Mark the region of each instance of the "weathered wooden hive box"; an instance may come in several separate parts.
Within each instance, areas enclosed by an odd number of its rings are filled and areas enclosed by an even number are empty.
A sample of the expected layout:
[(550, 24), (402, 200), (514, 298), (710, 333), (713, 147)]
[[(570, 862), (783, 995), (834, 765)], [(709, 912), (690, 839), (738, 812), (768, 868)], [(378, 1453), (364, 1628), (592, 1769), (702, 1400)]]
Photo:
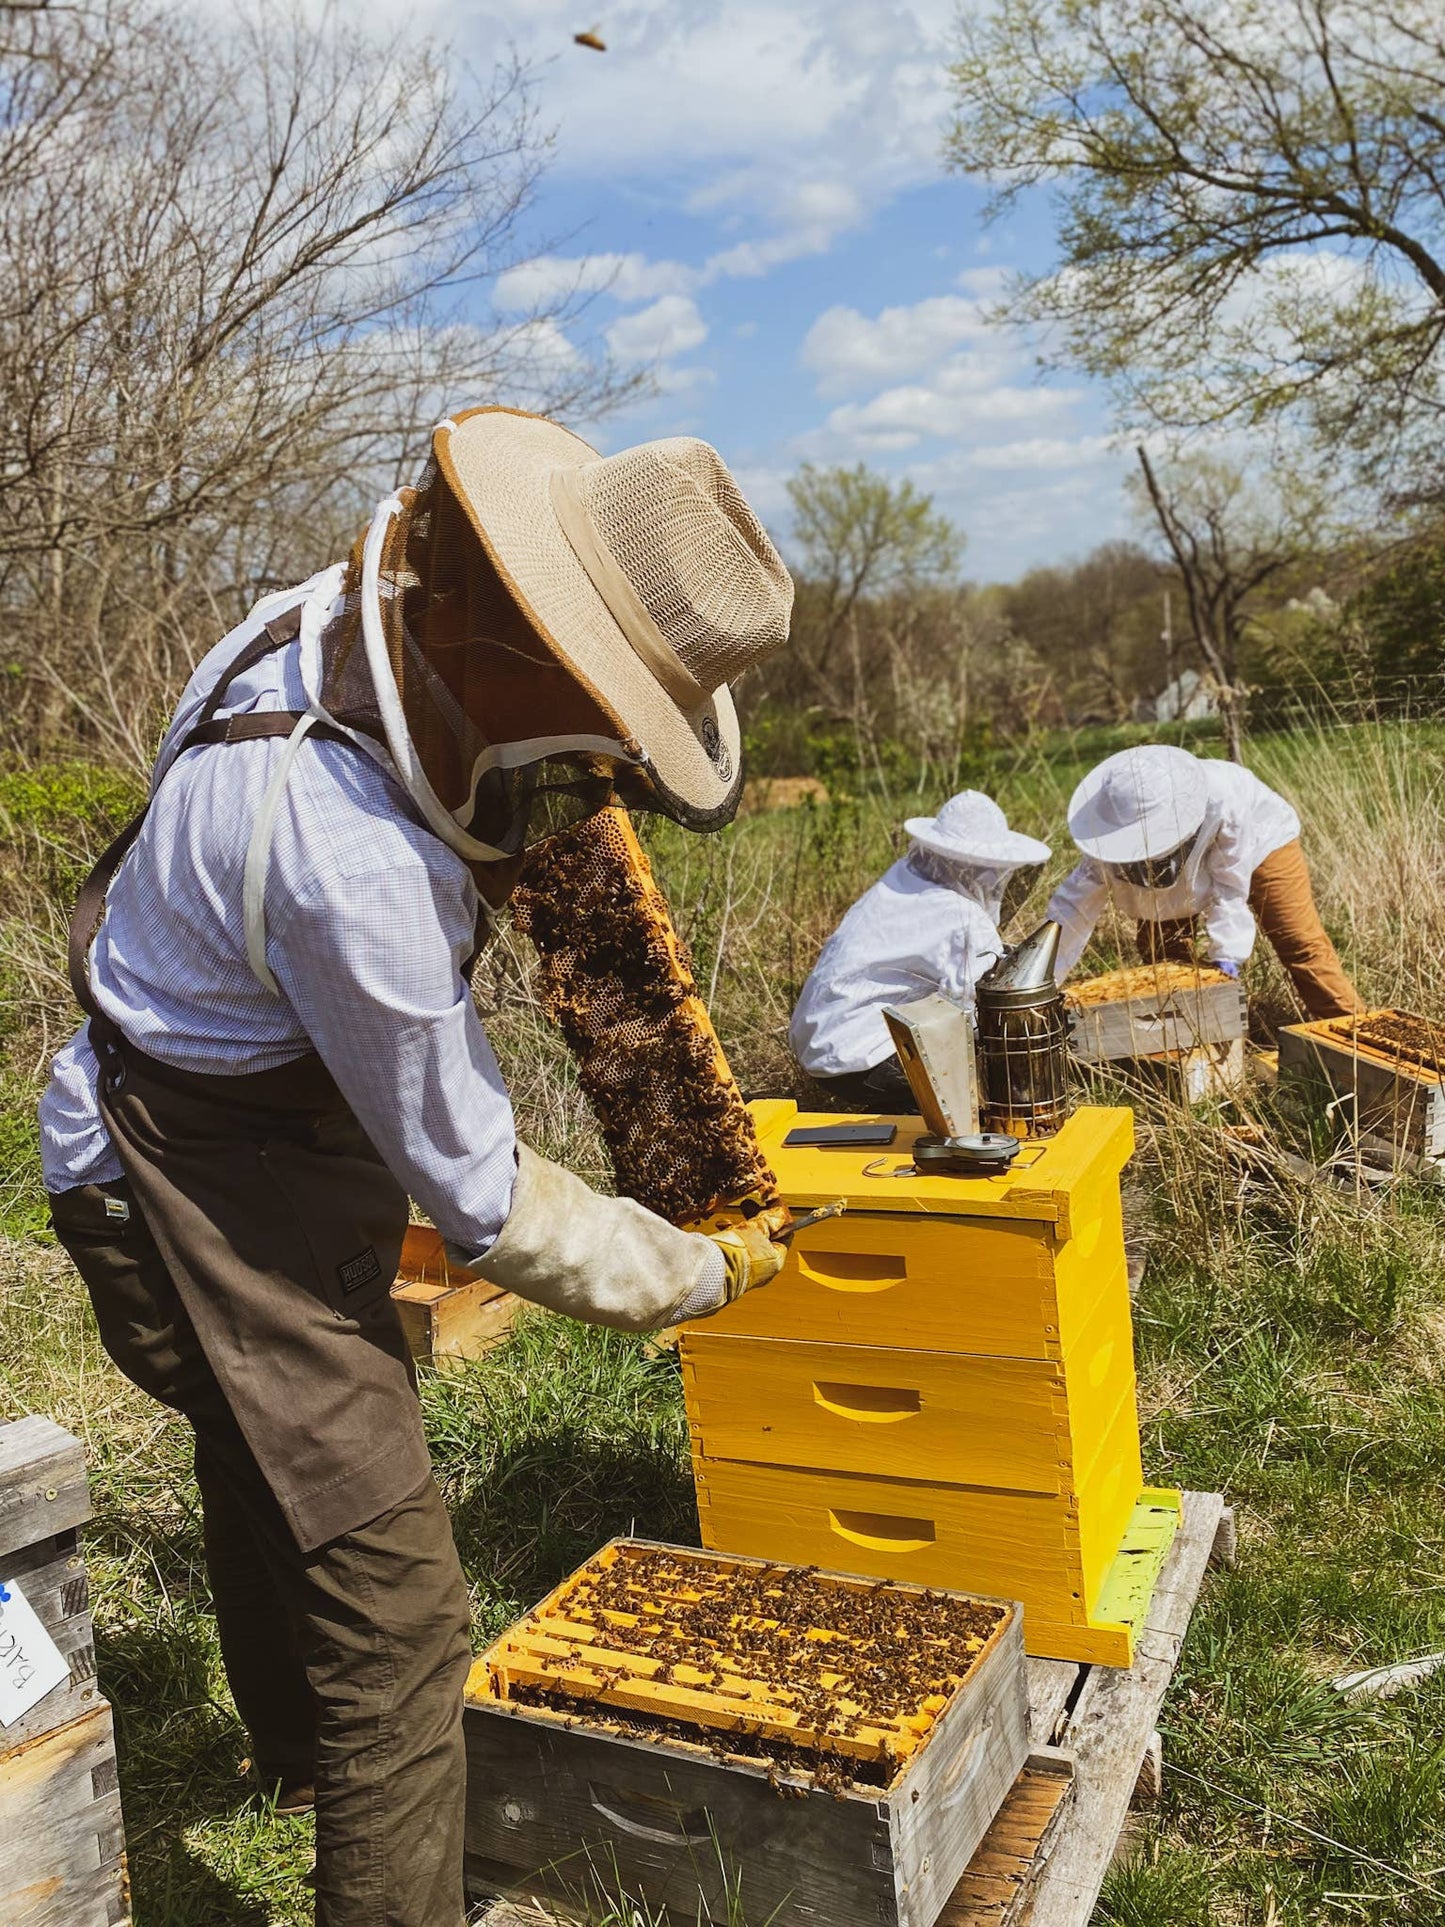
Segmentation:
[(521, 1305), (519, 1298), (487, 1280), (479, 1270), (449, 1261), (441, 1234), (431, 1227), (411, 1224), (405, 1234), (398, 1275), (391, 1294), (414, 1359), (437, 1368), (482, 1355), (507, 1337)]
[(1330, 1106), (1344, 1128), (1361, 1140), (1431, 1163), (1445, 1158), (1445, 1025), (1396, 1009), (1381, 1009), (1355, 1016), (1335, 1018), (1283, 1028), (1279, 1040), (1279, 1072), (1282, 1088), (1292, 1088), (1313, 1107)]
[(932, 1927), (1028, 1756), (1028, 1709), (1017, 1605), (637, 1541), (609, 1544), (489, 1649), (472, 1670), (465, 1715), (468, 1756), (467, 1868), (473, 1890), (527, 1892), (578, 1907), (624, 1893), (677, 1921)]
[(1163, 963), (1113, 971), (1069, 986), (1065, 994), (1072, 1021), (1071, 1049), (1076, 1057), (1088, 1062), (1109, 1062), (1228, 1044), (1247, 1036), (1247, 1002), (1240, 983), (1212, 967)]
[(1083, 1106), (1053, 1139), (1027, 1144), (1007, 1175), (982, 1178), (909, 1174), (918, 1118), (901, 1118), (889, 1152), (785, 1146), (792, 1126), (843, 1121), (799, 1115), (791, 1103), (754, 1104), (760, 1139), (787, 1201), (799, 1213), (842, 1196), (847, 1212), (799, 1232), (780, 1277), (709, 1319), (683, 1328), (680, 1344), (702, 1538), (708, 1547), (1022, 1600), (1030, 1654), (1125, 1666), (1179, 1518), (1179, 1494), (1145, 1488), (1141, 1462), (1131, 1319), (1119, 1180), (1134, 1143), (1130, 1110)]
[[(110, 1707), (98, 1692), (87, 1575), (77, 1529), (91, 1516), (84, 1455), (79, 1442), (47, 1418), (30, 1417), (0, 1427), (0, 1592), (23, 1599), (69, 1666), (69, 1673), (20, 1717), (0, 1727), (0, 1921), (7, 1927), (116, 1927), (130, 1918), (114, 1732)], [(27, 1654), (9, 1627), (0, 1601), (0, 1665), (25, 1664)]]

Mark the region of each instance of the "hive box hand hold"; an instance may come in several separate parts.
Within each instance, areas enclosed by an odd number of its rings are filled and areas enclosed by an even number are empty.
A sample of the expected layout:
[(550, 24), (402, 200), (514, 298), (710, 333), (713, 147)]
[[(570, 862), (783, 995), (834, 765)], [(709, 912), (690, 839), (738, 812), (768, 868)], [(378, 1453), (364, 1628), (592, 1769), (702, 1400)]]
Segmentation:
[(989, 1177), (934, 1176), (912, 1168), (918, 1119), (899, 1119), (899, 1138), (887, 1154), (788, 1148), (781, 1140), (800, 1119), (790, 1103), (755, 1106), (759, 1135), (789, 1205), (800, 1212), (826, 1195), (846, 1197), (847, 1214), (799, 1232), (780, 1275), (766, 1288), (683, 1330), (680, 1345), (702, 1539), (714, 1549), (821, 1565), (1023, 1601), (1025, 1644), (1034, 1655), (1125, 1666), (1179, 1518), (1178, 1494), (1146, 1485), (1141, 1458), (1119, 1174), (1133, 1147), (1132, 1114), (1120, 1108), (1080, 1107), (1052, 1140), (1027, 1142), (1006, 1174)]
[(625, 1895), (680, 1922), (742, 1918), (776, 1927), (932, 1927), (1028, 1756), (1027, 1699), (1017, 1605), (625, 1539), (611, 1543), (492, 1646), (472, 1670), (465, 1715), (468, 1757), (467, 1867), (472, 1888), (524, 1892), (575, 1907)]

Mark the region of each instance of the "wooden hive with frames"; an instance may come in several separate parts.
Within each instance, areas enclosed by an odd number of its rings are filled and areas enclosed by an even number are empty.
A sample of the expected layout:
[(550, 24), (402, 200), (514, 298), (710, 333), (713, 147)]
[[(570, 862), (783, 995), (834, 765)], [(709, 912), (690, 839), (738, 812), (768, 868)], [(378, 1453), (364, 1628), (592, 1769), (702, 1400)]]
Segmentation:
[(930, 1927), (982, 1838), (1028, 1755), (1028, 1721), (1019, 1608), (1006, 1602), (625, 1539), (609, 1545), (499, 1638), (475, 1665), (466, 1698), (469, 1763), (468, 1865), (474, 1882), (564, 1900), (585, 1897), (588, 1869), (608, 1868), (628, 1894), (686, 1917), (722, 1918), (728, 1881), (740, 1882), (749, 1918), (878, 1922)]

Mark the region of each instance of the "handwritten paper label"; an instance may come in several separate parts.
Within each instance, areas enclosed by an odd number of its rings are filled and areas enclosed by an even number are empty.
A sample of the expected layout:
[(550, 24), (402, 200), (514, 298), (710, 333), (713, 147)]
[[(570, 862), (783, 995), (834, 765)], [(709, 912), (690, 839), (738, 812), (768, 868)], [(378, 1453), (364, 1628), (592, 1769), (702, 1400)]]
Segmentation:
[(0, 1726), (12, 1725), (70, 1676), (70, 1665), (55, 1645), (16, 1580), (0, 1580)]

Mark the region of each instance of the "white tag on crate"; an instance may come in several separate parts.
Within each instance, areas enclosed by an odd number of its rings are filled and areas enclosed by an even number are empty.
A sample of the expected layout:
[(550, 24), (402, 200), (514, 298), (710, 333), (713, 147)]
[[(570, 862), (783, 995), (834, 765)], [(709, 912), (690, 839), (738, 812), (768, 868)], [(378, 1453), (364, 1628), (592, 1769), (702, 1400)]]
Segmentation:
[(70, 1677), (70, 1666), (49, 1635), (17, 1581), (0, 1579), (0, 1727), (16, 1723), (52, 1690)]

